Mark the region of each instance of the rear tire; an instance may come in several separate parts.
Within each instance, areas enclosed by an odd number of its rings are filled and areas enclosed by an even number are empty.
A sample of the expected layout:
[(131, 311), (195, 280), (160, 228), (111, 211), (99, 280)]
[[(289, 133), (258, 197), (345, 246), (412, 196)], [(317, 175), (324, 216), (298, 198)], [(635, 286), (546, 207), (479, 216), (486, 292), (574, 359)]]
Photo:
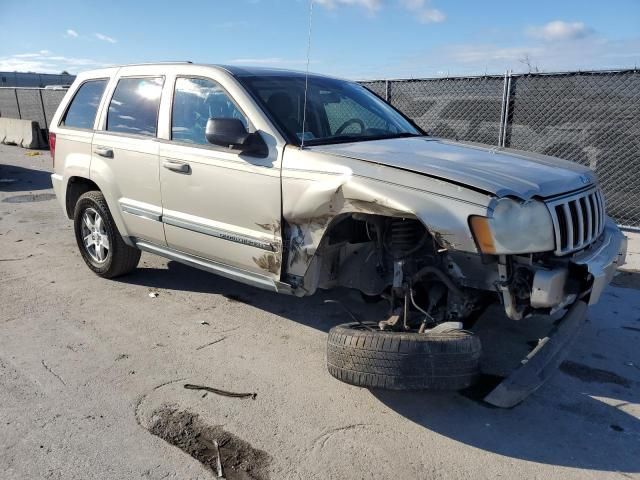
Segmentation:
[(74, 211), (74, 227), (77, 244), (84, 261), (91, 270), (99, 276), (105, 278), (112, 278), (129, 273), (137, 267), (141, 254), (140, 250), (127, 245), (120, 234), (111, 215), (106, 201), (102, 193), (98, 191), (90, 191), (85, 193), (79, 198)]
[(433, 334), (399, 333), (379, 330), (376, 323), (366, 322), (374, 331), (365, 330), (359, 323), (342, 324), (331, 329), (328, 336), (327, 359), (329, 374), (341, 381), (356, 386), (394, 390), (461, 390), (474, 384), (478, 377), (481, 346), (479, 338), (470, 332), (458, 330)]

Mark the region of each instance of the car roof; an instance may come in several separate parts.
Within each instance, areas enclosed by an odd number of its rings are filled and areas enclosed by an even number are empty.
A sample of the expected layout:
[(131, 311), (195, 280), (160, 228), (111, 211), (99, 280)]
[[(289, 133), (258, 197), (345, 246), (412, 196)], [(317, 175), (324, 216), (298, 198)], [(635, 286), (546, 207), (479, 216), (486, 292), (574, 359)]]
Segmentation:
[[(305, 77), (306, 73), (307, 72), (287, 69), (263, 67), (231, 65), (210, 65), (226, 70), (234, 76), (240, 77), (261, 76), (272, 76)], [(327, 77), (320, 74), (310, 72), (308, 76), (321, 77)]]
[[(235, 77), (270, 76), (268, 77), (281, 76), (305, 78), (306, 72), (286, 69), (264, 67), (217, 64), (197, 64), (187, 61), (174, 61), (172, 62), (157, 62), (130, 64), (116, 65), (106, 68), (83, 72), (83, 76), (90, 77), (104, 74), (107, 71), (117, 70), (121, 68), (140, 67), (152, 67), (171, 66), (173, 67), (183, 65), (186, 67), (205, 67), (223, 71)], [(308, 77), (327, 78), (336, 78), (310, 72)]]

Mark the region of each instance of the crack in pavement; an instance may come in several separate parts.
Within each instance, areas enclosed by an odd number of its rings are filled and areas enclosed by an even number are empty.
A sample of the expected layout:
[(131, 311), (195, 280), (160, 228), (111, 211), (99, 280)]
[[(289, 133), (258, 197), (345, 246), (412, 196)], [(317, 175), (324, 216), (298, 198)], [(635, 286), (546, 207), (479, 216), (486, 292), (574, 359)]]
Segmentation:
[(65, 386), (66, 386), (66, 384), (64, 380), (60, 375), (55, 372), (48, 366), (44, 360), (41, 360), (41, 362), (44, 368), (50, 373), (54, 376)]
[(224, 336), (219, 339), (216, 340), (200, 346), (195, 349), (196, 350), (200, 350), (207, 347), (215, 344), (221, 342), (227, 338), (228, 337)]

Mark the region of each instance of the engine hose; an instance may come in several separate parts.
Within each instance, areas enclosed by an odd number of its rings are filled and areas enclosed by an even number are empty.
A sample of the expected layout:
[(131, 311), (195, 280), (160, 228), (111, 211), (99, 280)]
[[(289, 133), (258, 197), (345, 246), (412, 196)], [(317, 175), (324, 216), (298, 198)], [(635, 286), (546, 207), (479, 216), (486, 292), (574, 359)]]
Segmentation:
[(460, 297), (464, 297), (463, 293), (453, 282), (449, 276), (448, 276), (438, 268), (431, 266), (425, 266), (415, 273), (411, 279), (411, 283), (414, 284), (421, 280), (421, 279), (427, 275), (432, 275), (436, 276), (440, 280), (454, 293)]

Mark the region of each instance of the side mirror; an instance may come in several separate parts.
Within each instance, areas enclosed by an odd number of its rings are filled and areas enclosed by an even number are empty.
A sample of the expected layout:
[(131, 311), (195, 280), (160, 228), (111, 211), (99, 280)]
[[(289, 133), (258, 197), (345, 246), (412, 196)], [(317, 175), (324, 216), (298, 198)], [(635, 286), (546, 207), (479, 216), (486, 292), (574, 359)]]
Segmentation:
[(205, 136), (208, 142), (215, 145), (257, 156), (265, 156), (269, 153), (266, 144), (258, 132), (249, 133), (240, 119), (234, 118), (209, 118), (206, 125)]

